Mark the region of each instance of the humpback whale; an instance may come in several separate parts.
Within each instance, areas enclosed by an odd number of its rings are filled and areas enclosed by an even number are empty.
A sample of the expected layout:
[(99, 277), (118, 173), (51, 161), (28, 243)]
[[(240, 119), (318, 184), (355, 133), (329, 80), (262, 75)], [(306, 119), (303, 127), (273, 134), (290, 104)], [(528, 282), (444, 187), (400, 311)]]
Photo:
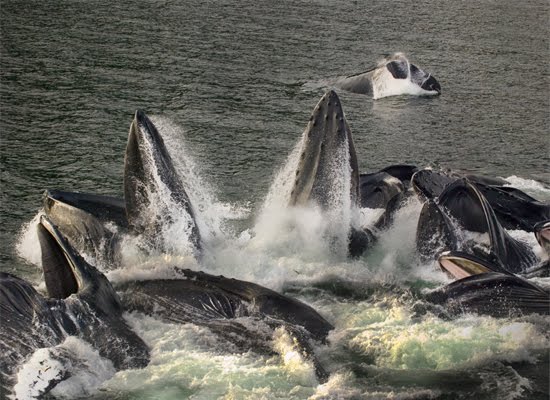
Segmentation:
[[(105, 260), (107, 264), (116, 266), (119, 261), (118, 247), (122, 234), (138, 235), (148, 243), (150, 247), (163, 252), (165, 244), (160, 233), (163, 225), (172, 223), (171, 214), (175, 208), (185, 215), (187, 238), (182, 238), (191, 243), (193, 252), (198, 256), (201, 249), (201, 237), (195, 217), (195, 212), (180, 177), (176, 171), (173, 161), (156, 127), (143, 111), (137, 110), (130, 127), (124, 165), (124, 198), (85, 193), (79, 193), (56, 190), (46, 190), (43, 203), (45, 212), (48, 217), (79, 252), (95, 255), (97, 259)], [(168, 193), (168, 204), (164, 201), (156, 201), (160, 196), (159, 192)]]
[(415, 173), (412, 178), (412, 184), (416, 192), (424, 199), (433, 199), (439, 196), (445, 188), (460, 178), (465, 178), (474, 185), (488, 201), (500, 223), (506, 229), (519, 229), (534, 233), (535, 225), (550, 218), (550, 204), (540, 202), (518, 189), (503, 185), (509, 183), (501, 179), (475, 175), (462, 175), (451, 171), (447, 173), (424, 169)]
[(335, 91), (330, 90), (322, 97), (315, 107), (308, 124), (303, 134), (303, 141), (300, 153), (300, 160), (296, 170), (295, 181), (290, 195), (289, 206), (304, 205), (313, 200), (322, 206), (328, 206), (330, 201), (329, 197), (335, 177), (332, 167), (339, 166), (338, 158), (347, 156), (348, 163), (345, 167), (350, 168), (350, 194), (352, 202), (356, 203), (359, 197), (358, 188), (358, 181), (359, 177), (356, 153), (350, 129), (345, 117), (341, 103)]
[[(327, 374), (315, 357), (312, 345), (313, 341), (324, 342), (333, 326), (308, 305), (256, 284), (248, 282), (185, 269), (176, 269), (179, 279), (161, 279), (138, 281), (129, 281), (112, 285), (118, 294), (108, 297), (96, 292), (97, 301), (103, 302), (110, 298), (117, 310), (135, 311), (154, 316), (168, 322), (189, 323), (208, 327), (212, 331), (244, 351), (251, 350), (262, 353), (273, 353), (271, 343), (274, 330), (283, 327), (294, 340), (301, 353), (314, 364), (318, 378), (322, 380), (327, 379)], [(45, 217), (42, 222), (52, 234), (44, 238), (49, 242), (42, 247), (44, 252), (43, 265), (46, 285), (51, 296), (62, 297), (75, 290), (82, 278), (71, 274), (72, 270), (81, 271), (97, 271), (76, 254), (70, 245)], [(100, 275), (103, 284), (108, 286), (109, 290), (113, 290), (106, 278)], [(250, 324), (255, 325), (257, 329), (250, 330)], [(71, 270), (67, 271), (66, 264), (71, 266)]]
[(490, 315), (496, 317), (508, 317), (518, 314), (529, 314), (533, 313), (545, 315), (550, 315), (550, 292), (518, 276), (505, 272), (494, 272), (494, 267), (489, 265), (489, 261), (465, 253), (451, 252), (441, 256), (439, 261), (443, 268), (453, 271), (449, 265), (454, 265), (458, 271), (463, 272), (462, 278), (429, 293), (424, 297), (429, 302), (443, 305), (446, 311), (452, 314), (467, 312), (473, 312)]
[[(331, 203), (335, 191), (344, 191), (336, 197), (349, 197), (350, 207), (359, 207), (360, 201), (358, 163), (352, 135), (339, 98), (335, 91), (329, 90), (319, 101), (315, 107), (302, 137), (299, 160), (295, 173), (295, 178), (290, 193), (289, 206), (303, 206), (311, 203), (315, 203), (325, 209), (333, 207)], [(374, 239), (373, 233), (367, 227), (360, 227), (350, 226), (348, 247), (348, 251), (351, 256), (360, 256)], [(343, 186), (341, 180), (348, 180)]]
[(550, 255), (550, 219), (545, 221), (541, 221), (534, 226), (535, 235), (539, 244), (540, 244), (541, 248), (545, 251), (547, 255)]
[(338, 79), (334, 84), (335, 87), (341, 89), (354, 93), (372, 95), (374, 99), (396, 95), (406, 94), (426, 96), (433, 95), (439, 95), (441, 92), (441, 87), (437, 80), (430, 74), (425, 72), (421, 69), (408, 61), (404, 54), (400, 53), (396, 53), (385, 58), (374, 68), (363, 72)]
[(46, 190), (43, 197), (43, 208), (50, 221), (54, 222), (65, 237), (70, 239), (71, 244), (81, 252), (91, 255), (97, 260), (103, 260), (106, 265), (117, 265), (119, 261), (119, 245), (121, 234), (129, 233), (129, 229), (124, 200), (115, 197), (85, 193), (79, 193), (56, 190)]
[(120, 295), (125, 309), (150, 315), (168, 322), (183, 323), (191, 323), (205, 327), (241, 351), (251, 351), (262, 354), (273, 354), (272, 340), (275, 329), (282, 328), (291, 336), (300, 353), (314, 365), (316, 374), (320, 381), (325, 381), (329, 376), (316, 357), (313, 348), (314, 342), (325, 343), (327, 335), (333, 326), (309, 306), (299, 301), (253, 283), (186, 269), (177, 269), (181, 278), (125, 282), (114, 286)]
[[(147, 346), (138, 335), (133, 332), (122, 317), (123, 309), (118, 296), (106, 277), (80, 257), (53, 224), (43, 215), (37, 228), (42, 255), (44, 278), (46, 286), (47, 296), (41, 295), (29, 282), (8, 273), (0, 273), (0, 351), (2, 355), (0, 362), (0, 386), (3, 393), (12, 392), (18, 369), (36, 349), (59, 345), (67, 336), (76, 336), (91, 344), (101, 356), (110, 360), (116, 369), (141, 368), (149, 363), (149, 352)], [(40, 396), (53, 389), (57, 384), (70, 376), (70, 370), (55, 376), (42, 389), (38, 389)]]
[(359, 179), (361, 207), (375, 209), (383, 209), (384, 211), (378, 220), (374, 225), (377, 229), (382, 229), (386, 228), (392, 223), (395, 213), (400, 207), (405, 199), (409, 196), (410, 181), (412, 176), (417, 169), (417, 166), (407, 165), (391, 165), (373, 173), (360, 174)]
[[(500, 224), (492, 208), (487, 200), (476, 186), (463, 178), (455, 181), (446, 187), (435, 200), (428, 200), (424, 205), (420, 215), (417, 230), (417, 248), (420, 254), (429, 257), (433, 255), (435, 247), (439, 253), (443, 250), (465, 251), (471, 254), (492, 258), (492, 264), (498, 265), (501, 269), (513, 273), (520, 273), (525, 272), (537, 264), (539, 260), (530, 247), (526, 244), (511, 237)], [(467, 232), (486, 235), (485, 243), (474, 235), (470, 238)]]
[[(160, 189), (154, 179), (157, 175), (168, 192), (172, 204), (183, 211), (188, 215), (187, 224), (187, 230), (189, 234), (189, 240), (193, 245), (196, 251), (200, 251), (201, 246), (200, 233), (195, 218), (195, 212), (186, 192), (182, 181), (175, 168), (171, 157), (158, 130), (149, 118), (142, 111), (137, 110), (131, 125), (126, 149), (124, 175), (124, 198), (128, 223), (132, 231), (145, 237), (154, 242), (158, 242), (159, 236), (160, 224), (171, 223), (169, 210), (158, 202), (153, 204), (153, 194)], [(164, 243), (155, 243), (158, 247), (162, 247)]]

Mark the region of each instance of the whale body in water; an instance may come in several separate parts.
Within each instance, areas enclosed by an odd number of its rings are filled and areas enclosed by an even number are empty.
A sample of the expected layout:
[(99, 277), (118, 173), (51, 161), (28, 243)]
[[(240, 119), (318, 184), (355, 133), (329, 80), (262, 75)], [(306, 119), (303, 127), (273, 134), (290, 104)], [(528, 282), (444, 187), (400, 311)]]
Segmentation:
[[(29, 282), (8, 273), (0, 273), (0, 351), (3, 355), (0, 359), (0, 393), (11, 393), (18, 397), (18, 393), (12, 389), (17, 382), (17, 373), (19, 368), (36, 350), (59, 345), (69, 336), (75, 336), (89, 343), (103, 357), (111, 361), (116, 370), (145, 367), (149, 361), (149, 351), (147, 346), (139, 336), (128, 326), (122, 315), (124, 310), (117, 293), (104, 275), (80, 257), (56, 228), (45, 216), (37, 226), (47, 295), (40, 294)], [(31, 387), (24, 388), (25, 393), (32, 393), (37, 396), (46, 394), (71, 376), (75, 361), (70, 359), (66, 366), (50, 376), (38, 373), (35, 379), (31, 379)]]
[(375, 99), (392, 96), (405, 94), (419, 96), (431, 96), (441, 94), (441, 86), (435, 77), (410, 62), (403, 53), (396, 53), (381, 60), (376, 67), (361, 73), (351, 75), (339, 78), (332, 83), (334, 87), (351, 92), (360, 94), (371, 95)]

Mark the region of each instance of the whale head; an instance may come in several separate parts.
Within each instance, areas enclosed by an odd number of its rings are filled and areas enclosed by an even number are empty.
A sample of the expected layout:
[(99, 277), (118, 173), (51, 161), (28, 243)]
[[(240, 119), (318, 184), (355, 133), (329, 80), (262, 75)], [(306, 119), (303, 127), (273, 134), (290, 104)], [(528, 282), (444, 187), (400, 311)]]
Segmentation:
[(42, 216), (37, 228), (42, 256), (42, 264), (47, 293), (50, 298), (59, 299), (65, 299), (74, 294), (88, 302), (97, 311), (106, 315), (121, 314), (122, 308), (118, 296), (108, 280), (102, 273), (83, 259), (60, 232), (58, 228), (46, 217)]
[(381, 61), (376, 69), (371, 72), (372, 78), (373, 94), (374, 98), (378, 98), (395, 95), (408, 94), (420, 96), (429, 96), (441, 94), (441, 87), (436, 78), (408, 60), (404, 54), (400, 53), (395, 53)]
[[(158, 250), (163, 250), (164, 244), (160, 233), (163, 225), (172, 223), (171, 218), (174, 214), (185, 215), (188, 236), (186, 240), (192, 245), (195, 255), (200, 252), (201, 244), (199, 229), (195, 218), (195, 212), (184, 186), (184, 182), (177, 172), (173, 161), (157, 128), (143, 111), (137, 110), (130, 127), (125, 157), (124, 180), (124, 198), (128, 223), (130, 229), (133, 233), (142, 235), (154, 244)], [(159, 196), (159, 193), (167, 193), (169, 196)]]
[(335, 91), (329, 90), (320, 100), (314, 109), (302, 138), (302, 146), (300, 150), (300, 159), (296, 170), (294, 184), (291, 192), (289, 204), (292, 206), (305, 204), (311, 201), (326, 207), (329, 202), (328, 198), (333, 187), (333, 181), (336, 177), (334, 169), (340, 164), (341, 159), (346, 158), (344, 162), (349, 165), (349, 185), (352, 202), (358, 202), (359, 179), (357, 158), (350, 129), (346, 120), (340, 100)]

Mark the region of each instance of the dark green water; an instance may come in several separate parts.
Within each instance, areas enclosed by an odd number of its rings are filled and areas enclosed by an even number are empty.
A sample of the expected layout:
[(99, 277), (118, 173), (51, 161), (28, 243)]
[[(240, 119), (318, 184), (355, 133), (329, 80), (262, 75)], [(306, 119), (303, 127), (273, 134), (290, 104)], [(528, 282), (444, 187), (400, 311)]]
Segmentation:
[[(184, 131), (186, 144), (220, 201), (249, 207), (254, 215), (267, 193), (276, 172), (300, 136), (323, 89), (311, 89), (321, 80), (368, 69), (385, 53), (400, 51), (439, 80), (443, 94), (435, 98), (391, 97), (378, 100), (355, 94), (339, 92), (354, 138), (362, 173), (397, 163), (432, 164), (503, 177), (516, 176), (550, 185), (550, 44), (549, 5), (547, 1), (368, 1), (152, 1), (116, 3), (105, 1), (5, 1), (1, 3), (0, 100), (1, 180), (0, 229), (0, 270), (36, 276), (36, 268), (18, 256), (15, 248), (23, 225), (40, 210), (42, 192), (47, 188), (121, 195), (124, 153), (129, 125), (136, 108), (167, 119)], [(333, 374), (334, 384), (345, 398), (371, 398), (364, 393), (405, 393), (418, 368), (441, 370), (459, 368), (461, 377), (478, 352), (498, 356), (515, 346), (530, 353), (545, 346), (539, 325), (526, 321), (461, 320), (454, 325), (443, 321), (413, 321), (394, 306), (390, 324), (375, 329), (380, 336), (396, 335), (382, 349), (376, 367), (412, 370), (413, 377), (380, 373), (384, 386), (370, 372), (365, 379)], [(284, 371), (263, 371), (256, 359), (236, 358), (232, 365), (246, 365), (225, 377), (224, 363), (203, 348), (194, 357), (163, 360), (141, 373), (120, 375), (107, 387), (121, 398), (183, 398), (245, 398), (303, 398), (323, 392), (308, 381), (289, 379)], [(341, 331), (356, 329), (349, 346), (364, 354), (370, 343), (369, 323), (382, 323), (377, 306), (309, 298)], [(443, 349), (443, 356), (429, 348), (416, 360), (404, 355), (419, 353), (413, 337), (437, 332), (431, 346)], [(165, 328), (136, 322), (151, 343), (165, 337)], [(440, 338), (457, 335), (473, 326), (476, 344)], [(182, 350), (193, 349), (192, 331), (177, 332)], [(359, 370), (373, 358), (342, 356)], [(495, 382), (509, 381), (510, 372), (500, 365)], [(433, 388), (427, 382), (447, 379), (437, 374), (422, 378), (426, 390)], [(532, 341), (505, 336), (517, 328)], [(273, 392), (254, 392), (254, 381)], [(206, 378), (209, 368), (225, 378)], [(497, 345), (491, 343), (496, 331), (502, 333)], [(522, 360), (519, 349), (508, 358)], [(350, 335), (334, 338), (338, 345)], [(190, 374), (176, 373), (173, 364)], [(418, 395), (428, 399), (436, 391)], [(147, 380), (156, 373), (164, 379)], [(192, 379), (202, 375), (202, 386)]]

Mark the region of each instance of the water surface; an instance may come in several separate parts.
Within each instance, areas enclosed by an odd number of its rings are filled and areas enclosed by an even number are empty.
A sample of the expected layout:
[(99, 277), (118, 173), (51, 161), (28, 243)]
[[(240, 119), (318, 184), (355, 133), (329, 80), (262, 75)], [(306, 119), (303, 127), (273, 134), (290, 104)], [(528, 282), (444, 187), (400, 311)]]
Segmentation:
[[(303, 131), (312, 109), (323, 92), (319, 81), (368, 69), (384, 54), (400, 51), (439, 80), (444, 94), (435, 98), (392, 97), (374, 101), (362, 95), (339, 92), (354, 138), (362, 173), (396, 163), (436, 165), (516, 179), (522, 189), (548, 201), (550, 139), (549, 48), (548, 2), (535, 0), (462, 2), (452, 1), (346, 1), (147, 1), (116, 4), (105, 1), (13, 1), (2, 3), (0, 88), (1, 190), (0, 269), (39, 281), (39, 269), (29, 261), (34, 242), (21, 244), (20, 233), (41, 207), (42, 191), (48, 188), (122, 195), (123, 158), (129, 124), (136, 109), (142, 109), (173, 126), (171, 140), (181, 159), (192, 157), (216, 207), (216, 219), (226, 212), (240, 215), (224, 223), (225, 244), (216, 249), (218, 258), (196, 267), (252, 280), (292, 294), (312, 304), (337, 327), (331, 348), (322, 350), (326, 362), (333, 366), (330, 383), (320, 386), (302, 364), (289, 367), (282, 361), (251, 355), (229, 355), (197, 339), (197, 326), (171, 326), (139, 316), (129, 317), (154, 350), (153, 364), (143, 371), (120, 372), (103, 386), (110, 398), (182, 398), (261, 398), (323, 398), (324, 394), (374, 398), (396, 393), (431, 397), (472, 393), (503, 398), (529, 394), (525, 376), (533, 378), (533, 371), (511, 370), (501, 362), (533, 361), (547, 345), (547, 320), (498, 320), (470, 315), (453, 322), (427, 318), (417, 322), (411, 315), (409, 300), (387, 286), (391, 283), (406, 288), (413, 284), (437, 285), (446, 279), (427, 266), (423, 269), (411, 261), (417, 204), (403, 211), (404, 225), (389, 232), (371, 256), (356, 262), (329, 258), (316, 243), (302, 243), (306, 251), (300, 254), (283, 232), (266, 228), (260, 245), (247, 247), (247, 238), (260, 230), (257, 217), (276, 175)], [(379, 297), (351, 300), (326, 291), (306, 291), (315, 282), (328, 280), (322, 271), (379, 288)], [(448, 375), (472, 386), (471, 392), (457, 390)], [(421, 375), (419, 388), (411, 390), (417, 373)]]

